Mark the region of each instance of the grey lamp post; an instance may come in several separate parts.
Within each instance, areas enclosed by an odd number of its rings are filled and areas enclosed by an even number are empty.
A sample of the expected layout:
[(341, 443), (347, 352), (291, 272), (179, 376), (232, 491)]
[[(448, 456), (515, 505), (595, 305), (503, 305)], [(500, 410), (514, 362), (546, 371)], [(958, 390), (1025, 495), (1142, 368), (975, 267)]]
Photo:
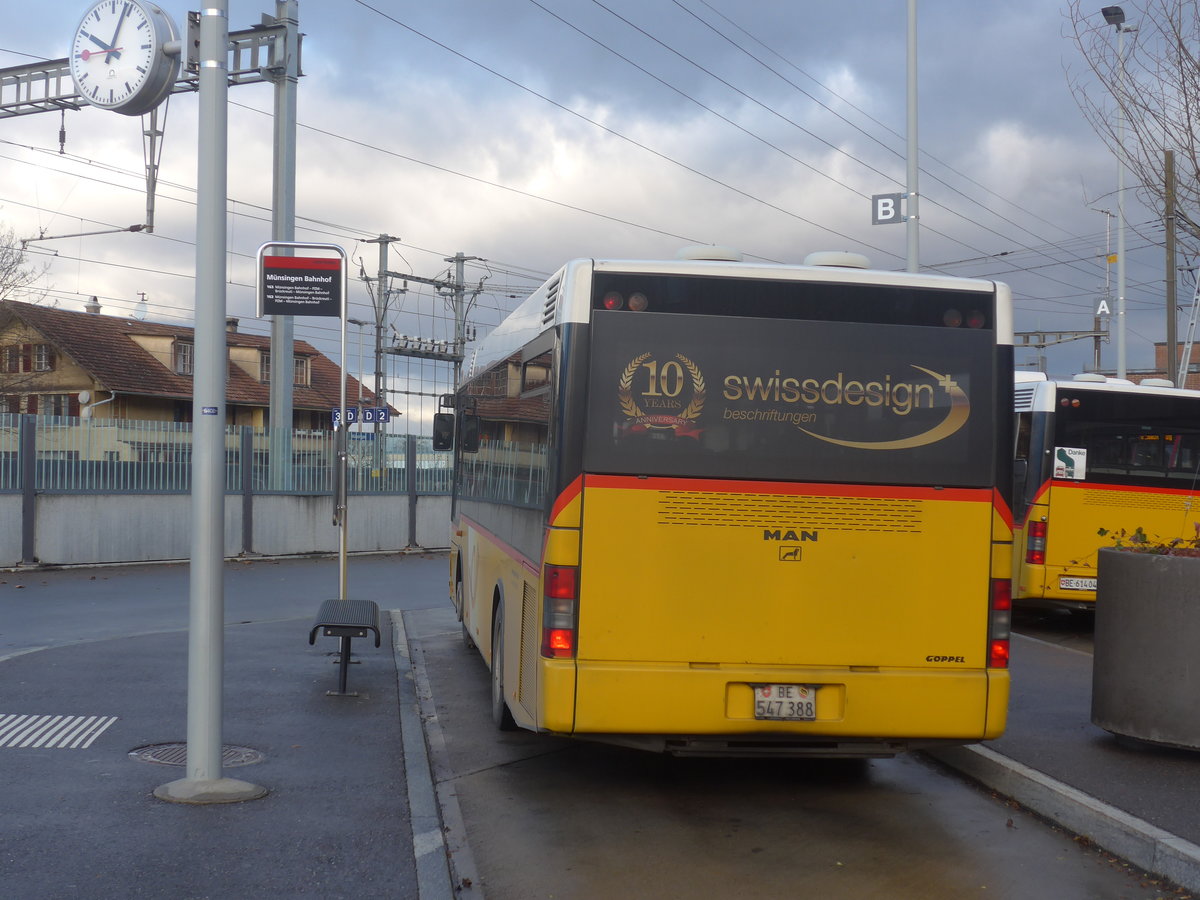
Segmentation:
[(1118, 153), (1117, 226), (1117, 377), (1125, 379), (1127, 372), (1126, 325), (1126, 271), (1125, 248), (1125, 171), (1126, 165), (1124, 145), (1125, 119), (1123, 109), (1123, 93), (1125, 86), (1124, 47), (1124, 33), (1136, 29), (1125, 24), (1125, 14), (1120, 6), (1108, 6), (1100, 10), (1106, 23), (1115, 27), (1117, 34), (1118, 58), (1118, 86), (1115, 92), (1117, 120), (1116, 124)]

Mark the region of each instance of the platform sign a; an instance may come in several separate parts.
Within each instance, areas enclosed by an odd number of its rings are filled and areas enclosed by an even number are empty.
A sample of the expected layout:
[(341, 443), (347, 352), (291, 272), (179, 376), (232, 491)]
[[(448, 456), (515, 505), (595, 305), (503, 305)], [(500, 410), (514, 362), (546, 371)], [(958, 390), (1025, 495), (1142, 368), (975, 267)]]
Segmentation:
[(342, 313), (343, 260), (339, 257), (307, 257), (262, 255), (259, 282), (259, 316), (317, 316), (340, 317)]

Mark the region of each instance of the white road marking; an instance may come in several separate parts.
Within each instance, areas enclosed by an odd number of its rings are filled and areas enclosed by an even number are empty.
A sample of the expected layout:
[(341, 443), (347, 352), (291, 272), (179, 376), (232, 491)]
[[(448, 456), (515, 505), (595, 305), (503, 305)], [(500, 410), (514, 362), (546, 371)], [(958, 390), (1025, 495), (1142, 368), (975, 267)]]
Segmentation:
[(116, 716), (80, 716), (0, 714), (0, 748), (34, 748), (87, 749), (106, 730), (118, 720)]

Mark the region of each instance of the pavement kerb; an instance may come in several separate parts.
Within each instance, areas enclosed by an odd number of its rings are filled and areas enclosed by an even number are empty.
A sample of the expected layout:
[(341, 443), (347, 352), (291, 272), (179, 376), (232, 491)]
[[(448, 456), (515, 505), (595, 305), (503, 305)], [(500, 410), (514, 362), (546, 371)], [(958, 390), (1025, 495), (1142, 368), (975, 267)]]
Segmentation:
[(1148, 872), (1164, 877), (1193, 892), (1200, 891), (1200, 847), (986, 747), (973, 745), (925, 751), (926, 755), (1020, 804), (1068, 830), (1087, 838), (1103, 849)]
[(423, 653), (419, 644), (409, 645), (402, 610), (390, 610), (393, 627), (393, 643), (400, 694), (400, 713), (417, 874), (419, 900), (485, 900), (469, 844), (450, 769), (446, 760), (446, 749), (426, 671)]

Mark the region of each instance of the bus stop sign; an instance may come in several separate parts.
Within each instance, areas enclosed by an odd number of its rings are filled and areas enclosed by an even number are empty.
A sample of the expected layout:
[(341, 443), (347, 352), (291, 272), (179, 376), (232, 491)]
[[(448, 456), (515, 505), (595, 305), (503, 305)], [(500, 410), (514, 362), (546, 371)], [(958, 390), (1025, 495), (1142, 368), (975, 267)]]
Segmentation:
[(342, 259), (338, 257), (306, 257), (262, 255), (259, 277), (259, 316), (321, 316), (340, 317), (342, 313)]

